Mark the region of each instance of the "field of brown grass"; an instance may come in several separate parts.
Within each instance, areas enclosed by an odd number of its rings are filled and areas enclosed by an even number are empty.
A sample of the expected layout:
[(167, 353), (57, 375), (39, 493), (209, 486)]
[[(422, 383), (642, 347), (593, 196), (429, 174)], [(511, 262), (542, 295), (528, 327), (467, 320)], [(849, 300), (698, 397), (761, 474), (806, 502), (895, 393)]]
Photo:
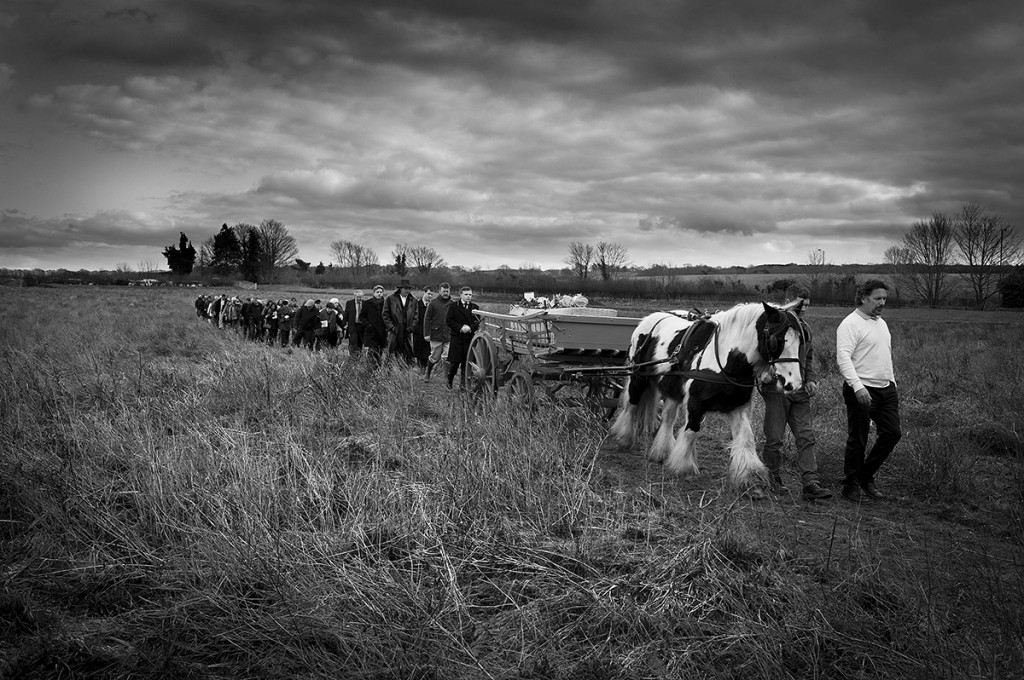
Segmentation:
[[(879, 478), (892, 500), (869, 503), (750, 500), (726, 486), (725, 421), (709, 416), (697, 446), (703, 476), (682, 480), (645, 461), (642, 450), (620, 451), (606, 442), (607, 424), (586, 408), (555, 402), (527, 414), (500, 399), (482, 411), (410, 370), (373, 371), (344, 352), (313, 353), (258, 346), (196, 319), (189, 290), (64, 287), (0, 290), (6, 317), (0, 335), (5, 380), (0, 388), (0, 677), (39, 678), (1018, 678), (1024, 663), (1024, 363), (1024, 317), (1011, 314), (889, 310), (906, 433)], [(810, 308), (821, 388), (815, 401), (819, 463), (825, 483), (835, 486), (841, 470), (845, 419), (834, 361), (834, 330), (848, 309)], [(630, 316), (661, 308), (657, 300), (621, 310)], [(483, 299), (499, 310), (509, 301)], [(783, 474), (796, 492), (795, 472)]]

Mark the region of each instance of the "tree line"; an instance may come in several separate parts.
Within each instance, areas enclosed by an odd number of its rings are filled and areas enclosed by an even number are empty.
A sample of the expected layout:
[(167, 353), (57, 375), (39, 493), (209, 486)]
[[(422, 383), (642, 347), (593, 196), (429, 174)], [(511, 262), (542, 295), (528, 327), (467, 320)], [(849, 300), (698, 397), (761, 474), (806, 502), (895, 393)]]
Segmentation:
[(1024, 254), (1020, 237), (1013, 224), (997, 215), (987, 214), (979, 204), (968, 203), (951, 215), (936, 211), (929, 219), (916, 222), (898, 244), (887, 249), (884, 255), (887, 268), (891, 274), (899, 296), (916, 298), (928, 306), (939, 306), (947, 302), (956, 291), (966, 286), (971, 302), (980, 309), (989, 305), (997, 293), (1002, 293), (1006, 304), (1016, 298), (1021, 276), (1018, 266)]
[(179, 275), (188, 275), (196, 268), (225, 276), (239, 273), (247, 281), (258, 282), (270, 279), (277, 268), (288, 266), (298, 255), (298, 247), (295, 238), (291, 236), (283, 223), (274, 219), (265, 219), (258, 226), (246, 223), (239, 223), (230, 228), (225, 222), (218, 233), (203, 242), (197, 252), (184, 232), (180, 234), (178, 246), (167, 246), (162, 252), (172, 273)]

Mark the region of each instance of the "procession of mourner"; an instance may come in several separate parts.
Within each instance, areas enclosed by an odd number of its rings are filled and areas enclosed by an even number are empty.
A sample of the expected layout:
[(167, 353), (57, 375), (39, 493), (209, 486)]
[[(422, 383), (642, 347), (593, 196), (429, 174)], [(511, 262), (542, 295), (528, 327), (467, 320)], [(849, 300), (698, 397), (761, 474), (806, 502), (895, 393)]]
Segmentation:
[(247, 297), (201, 294), (195, 301), (196, 315), (219, 327), (231, 330), (248, 340), (273, 346), (320, 350), (340, 347), (377, 365), (389, 358), (420, 368), (427, 382), (440, 364), (448, 389), (453, 387), (455, 377), (459, 374), (461, 387), (465, 386), (465, 367), (469, 341), (478, 328), (479, 320), (472, 312), (480, 308), (472, 302), (473, 290), (463, 286), (453, 299), (451, 284), (444, 282), (437, 286), (424, 286), (418, 298), (413, 293), (413, 285), (404, 278), (389, 295), (382, 285), (374, 285), (369, 296), (358, 288), (346, 302), (334, 296), (326, 301), (315, 299)]
[[(733, 433), (730, 473), (733, 482), (760, 492), (749, 481), (756, 476), (767, 480), (767, 490), (778, 496), (790, 494), (781, 476), (781, 456), (787, 426), (795, 438), (801, 497), (808, 501), (824, 501), (834, 494), (819, 481), (810, 401), (817, 391), (810, 330), (802, 315), (811, 302), (808, 289), (795, 285), (786, 304), (747, 303), (713, 314), (672, 311), (649, 314), (632, 331), (625, 367), (605, 373), (625, 378), (610, 436), (629, 447), (640, 430), (656, 431), (647, 457), (682, 475), (697, 472), (695, 441), (705, 412), (725, 413)], [(470, 287), (461, 287), (455, 296), (450, 283), (424, 287), (418, 298), (410, 281), (402, 279), (391, 294), (376, 284), (368, 297), (359, 289), (343, 303), (337, 296), (326, 300), (200, 295), (195, 302), (197, 316), (252, 341), (280, 347), (321, 350), (341, 347), (379, 367), (387, 360), (417, 368), (427, 383), (438, 370), (449, 389), (466, 387), (467, 360), (472, 338), (480, 327), (479, 309)], [(852, 502), (885, 499), (874, 477), (901, 437), (898, 400), (888, 328), (880, 316), (889, 290), (884, 282), (870, 279), (859, 287), (854, 311), (841, 322), (836, 335), (836, 365), (844, 380), (843, 396), (849, 418), (841, 496)], [(755, 449), (748, 408), (755, 387), (764, 400), (764, 447), (759, 457)], [(564, 296), (554, 301), (528, 294), (520, 304), (527, 308), (586, 307), (584, 296)], [(867, 449), (870, 423), (876, 426), (876, 442)]]

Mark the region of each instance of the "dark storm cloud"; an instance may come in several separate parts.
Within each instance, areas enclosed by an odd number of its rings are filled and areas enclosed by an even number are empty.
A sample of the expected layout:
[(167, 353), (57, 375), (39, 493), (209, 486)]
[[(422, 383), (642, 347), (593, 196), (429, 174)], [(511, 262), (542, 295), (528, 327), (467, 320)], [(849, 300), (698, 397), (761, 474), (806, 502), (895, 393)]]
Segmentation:
[[(168, 209), (175, 219), (214, 223), (280, 218), (309, 240), (326, 242), (339, 223), (385, 244), (417, 233), (454, 237), (515, 255), (526, 240), (545, 254), (564, 249), (566, 241), (635, 234), (637, 243), (662, 256), (656, 239), (700, 236), (717, 245), (770, 241), (780, 250), (821, 234), (879, 242), (879, 253), (915, 220), (971, 200), (1024, 225), (1019, 177), (1024, 175), (1024, 12), (1018, 2), (883, 1), (702, 3), (593, 1), (371, 0), (156, 0), (137, 2), (15, 0), (0, 11), (0, 88), (24, 109), (117, 153), (170, 158), (186, 173), (239, 178), (235, 186), (204, 190), (167, 187)], [(25, 229), (58, 234), (61, 220), (28, 220)], [(0, 158), (20, 153), (13, 138), (0, 142)]]
[(14, 250), (27, 249), (62, 249), (74, 246), (138, 246), (154, 246), (165, 241), (169, 243), (178, 233), (176, 227), (161, 220), (154, 220), (122, 211), (104, 211), (91, 216), (66, 215), (59, 218), (44, 219), (28, 215), (20, 211), (5, 209), (0, 212), (0, 240), (6, 249)]

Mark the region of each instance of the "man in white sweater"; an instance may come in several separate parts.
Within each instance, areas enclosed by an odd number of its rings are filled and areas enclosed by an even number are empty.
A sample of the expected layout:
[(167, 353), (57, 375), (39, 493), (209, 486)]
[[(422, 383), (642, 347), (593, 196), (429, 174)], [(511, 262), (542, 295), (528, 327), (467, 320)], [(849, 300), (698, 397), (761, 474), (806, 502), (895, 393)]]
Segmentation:
[[(843, 394), (848, 420), (848, 437), (845, 451), (843, 496), (852, 501), (861, 501), (865, 496), (877, 500), (885, 497), (875, 484), (875, 475), (901, 438), (898, 396), (892, 361), (891, 338), (886, 322), (880, 316), (886, 304), (888, 286), (880, 280), (868, 280), (858, 288), (858, 307), (841, 322), (837, 330), (836, 358), (839, 370), (844, 379)], [(869, 453), (865, 456), (871, 420), (875, 422), (877, 438)]]

